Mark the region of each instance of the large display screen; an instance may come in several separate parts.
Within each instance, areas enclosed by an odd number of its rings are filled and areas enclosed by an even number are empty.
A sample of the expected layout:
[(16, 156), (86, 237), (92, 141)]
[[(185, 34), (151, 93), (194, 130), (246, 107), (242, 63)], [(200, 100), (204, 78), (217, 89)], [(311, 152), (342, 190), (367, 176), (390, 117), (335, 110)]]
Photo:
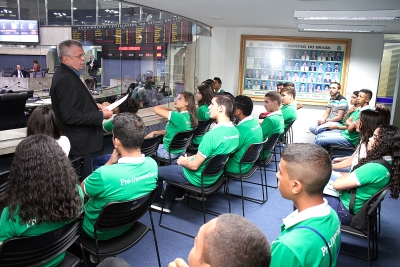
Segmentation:
[(12, 43), (35, 44), (39, 44), (39, 24), (37, 20), (16, 20), (0, 19), (0, 43)]

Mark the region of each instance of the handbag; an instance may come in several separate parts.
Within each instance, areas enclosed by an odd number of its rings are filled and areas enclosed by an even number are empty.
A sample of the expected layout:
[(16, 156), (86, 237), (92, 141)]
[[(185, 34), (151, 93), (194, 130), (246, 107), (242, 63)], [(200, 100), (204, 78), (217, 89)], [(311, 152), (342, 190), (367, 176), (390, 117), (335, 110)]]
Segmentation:
[[(368, 211), (370, 207), (372, 204), (367, 201), (358, 212), (357, 214), (354, 214), (354, 205), (356, 194), (356, 192), (357, 188), (354, 188), (350, 191), (352, 192), (350, 201), (349, 205), (349, 209), (351, 216), (350, 227), (354, 228), (366, 234), (368, 229), (368, 222), (367, 217)], [(387, 169), (390, 173), (390, 174), (392, 178), (393, 172), (391, 165), (385, 160), (383, 159), (377, 159), (370, 162), (375, 162), (380, 164), (387, 168)], [(380, 194), (380, 191), (379, 191), (370, 198), (374, 198), (377, 194)]]

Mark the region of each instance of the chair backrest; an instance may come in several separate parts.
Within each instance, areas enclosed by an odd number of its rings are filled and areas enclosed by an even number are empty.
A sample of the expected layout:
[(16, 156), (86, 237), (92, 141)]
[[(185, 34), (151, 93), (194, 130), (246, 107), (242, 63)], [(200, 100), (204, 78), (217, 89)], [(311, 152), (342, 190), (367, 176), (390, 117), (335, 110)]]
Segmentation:
[(170, 151), (173, 150), (177, 150), (186, 149), (190, 144), (193, 137), (194, 131), (195, 130), (188, 130), (190, 131), (186, 131), (180, 132), (175, 134), (171, 142), (169, 149)]
[(202, 176), (213, 175), (215, 175), (221, 172), (224, 168), (229, 158), (229, 154), (225, 155), (215, 155), (210, 158), (202, 172)]
[(155, 190), (139, 198), (133, 200), (125, 201), (120, 201), (110, 202), (105, 205), (102, 209), (94, 226), (94, 238), (97, 239), (97, 230), (108, 230), (121, 228), (126, 226), (135, 222), (139, 219), (148, 211), (154, 196)]
[(0, 248), (0, 266), (38, 266), (55, 258), (65, 251), (77, 240), (79, 236), (78, 232), (80, 223), (78, 219), (56, 230), (38, 236), (24, 237), (16, 237), (8, 239), (4, 242)]
[(367, 205), (371, 208), (369, 208), (367, 214), (368, 216), (373, 215), (373, 214), (380, 205), (384, 198), (387, 192), (390, 190), (391, 186), (390, 184), (388, 185), (376, 193), (367, 201)]
[(260, 153), (263, 148), (265, 143), (268, 141), (266, 140), (263, 142), (259, 143), (255, 143), (248, 146), (246, 150), (241, 159), (241, 164), (245, 164), (254, 163), (259, 157)]
[(272, 152), (273, 151), (276, 144), (281, 134), (277, 133), (272, 135), (265, 141), (264, 142), (264, 151), (268, 151)]
[(162, 138), (162, 135), (156, 135), (151, 138), (144, 139), (144, 140), (141, 146), (141, 153), (145, 155), (146, 156), (150, 156), (154, 154), (157, 150), (160, 142)]
[(6, 193), (8, 185), (8, 181), (9, 171), (7, 171), (0, 174), (0, 212), (2, 211), (5, 205), (5, 201)]
[(74, 168), (80, 182), (82, 182), (83, 181), (82, 172), (83, 167), (84, 163), (84, 159), (83, 157), (79, 157), (70, 161), (73, 167)]
[(27, 120), (25, 116), (25, 108), (26, 102), (29, 97), (29, 93), (23, 92), (21, 93), (8, 93), (0, 95), (0, 130), (4, 130), (16, 128), (26, 127)]
[(292, 120), (284, 130), (284, 134), (283, 132), (284, 136), (292, 126), (296, 120)]
[(202, 121), (198, 121), (198, 125), (194, 131), (194, 137), (203, 136), (209, 129), (211, 124), (211, 120), (200, 120)]

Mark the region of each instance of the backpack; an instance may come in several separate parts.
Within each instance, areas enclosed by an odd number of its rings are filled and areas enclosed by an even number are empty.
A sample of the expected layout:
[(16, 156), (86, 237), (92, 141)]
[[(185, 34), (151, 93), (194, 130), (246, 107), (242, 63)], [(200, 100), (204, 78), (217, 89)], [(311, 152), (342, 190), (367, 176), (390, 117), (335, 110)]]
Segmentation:
[[(349, 210), (351, 215), (350, 227), (351, 227), (360, 231), (366, 234), (368, 229), (368, 224), (367, 217), (369, 208), (374, 204), (369, 202), (368, 200), (362, 207), (357, 214), (354, 214), (354, 205), (356, 194), (357, 187), (351, 190), (352, 192), (349, 206)], [(393, 176), (393, 171), (391, 166), (386, 160), (382, 159), (372, 160), (371, 162), (379, 163), (380, 164), (387, 168), (387, 169), (390, 173), (391, 177)], [(373, 195), (370, 199), (374, 198), (382, 192), (386, 187), (385, 187)]]

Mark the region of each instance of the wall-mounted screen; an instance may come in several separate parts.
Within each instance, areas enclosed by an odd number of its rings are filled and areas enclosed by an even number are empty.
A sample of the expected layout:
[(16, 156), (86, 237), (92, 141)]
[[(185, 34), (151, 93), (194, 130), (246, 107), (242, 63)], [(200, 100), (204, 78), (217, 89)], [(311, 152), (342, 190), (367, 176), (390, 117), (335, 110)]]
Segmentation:
[(37, 20), (16, 20), (0, 19), (0, 43), (12, 43), (35, 44), (39, 44), (39, 24)]

